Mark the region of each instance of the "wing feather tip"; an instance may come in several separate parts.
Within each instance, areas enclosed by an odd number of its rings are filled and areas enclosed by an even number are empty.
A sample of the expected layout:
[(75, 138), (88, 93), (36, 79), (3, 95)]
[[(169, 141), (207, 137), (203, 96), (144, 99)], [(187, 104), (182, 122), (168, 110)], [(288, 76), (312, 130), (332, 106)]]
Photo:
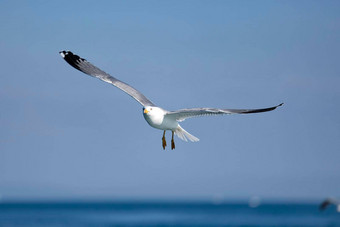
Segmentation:
[(59, 51), (59, 53), (64, 59), (65, 57), (65, 51)]
[(73, 54), (71, 51), (67, 50), (66, 51), (64, 50), (60, 51), (59, 50), (59, 54), (64, 58), (65, 58), (65, 56), (69, 54)]
[(275, 110), (277, 108), (284, 105), (284, 103), (280, 103), (280, 104), (274, 107)]

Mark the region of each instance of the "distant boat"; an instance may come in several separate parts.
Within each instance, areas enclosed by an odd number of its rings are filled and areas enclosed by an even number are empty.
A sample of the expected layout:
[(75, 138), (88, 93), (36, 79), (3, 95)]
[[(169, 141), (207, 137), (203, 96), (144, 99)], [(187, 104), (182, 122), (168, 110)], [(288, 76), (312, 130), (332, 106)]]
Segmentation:
[(262, 202), (260, 197), (258, 196), (254, 196), (250, 197), (250, 198), (248, 202), (248, 206), (251, 208), (255, 208), (261, 205), (261, 201)]
[(320, 204), (319, 209), (321, 211), (325, 210), (325, 209), (331, 205), (335, 205), (336, 207), (337, 212), (340, 212), (340, 201), (336, 199), (332, 198), (328, 198), (326, 199)]

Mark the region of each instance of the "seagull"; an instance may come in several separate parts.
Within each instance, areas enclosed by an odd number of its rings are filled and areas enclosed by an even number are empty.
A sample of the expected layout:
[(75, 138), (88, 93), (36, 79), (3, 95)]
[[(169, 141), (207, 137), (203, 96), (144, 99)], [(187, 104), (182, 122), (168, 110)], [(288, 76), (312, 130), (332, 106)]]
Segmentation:
[(320, 204), (319, 209), (321, 211), (325, 210), (328, 207), (333, 204), (334, 206), (335, 204), (337, 212), (340, 212), (340, 201), (333, 198), (328, 198), (326, 199)]
[(156, 105), (140, 92), (131, 86), (119, 80), (103, 71), (89, 62), (85, 59), (78, 56), (69, 51), (63, 51), (59, 52), (65, 61), (78, 70), (90, 76), (94, 77), (111, 84), (125, 92), (133, 98), (143, 106), (143, 116), (149, 125), (155, 128), (163, 131), (162, 142), (162, 146), (164, 150), (167, 145), (165, 137), (166, 131), (172, 131), (171, 150), (175, 149), (174, 134), (184, 141), (189, 141), (196, 142), (200, 140), (189, 133), (180, 126), (179, 122), (181, 122), (188, 118), (209, 115), (241, 114), (257, 113), (271, 111), (284, 104), (282, 103), (273, 107), (258, 109), (228, 109), (206, 108), (194, 108), (182, 109), (174, 111), (168, 111)]

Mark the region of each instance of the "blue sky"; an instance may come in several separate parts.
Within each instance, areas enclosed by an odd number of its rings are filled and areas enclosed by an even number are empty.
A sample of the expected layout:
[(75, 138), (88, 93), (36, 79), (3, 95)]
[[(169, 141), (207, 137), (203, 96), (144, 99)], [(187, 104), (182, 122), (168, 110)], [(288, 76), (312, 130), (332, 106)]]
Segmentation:
[[(340, 196), (340, 106), (340, 65), (340, 1), (72, 1), (0, 1), (0, 59), (2, 71), (0, 81), (0, 196), (3, 200), (22, 199), (208, 199), (216, 198), (241, 199), (257, 196), (266, 199), (322, 199), (329, 196)], [(168, 110), (192, 107), (261, 108), (285, 102), (284, 106), (272, 112), (260, 114), (194, 118), (185, 121), (180, 125), (201, 140), (197, 143), (186, 143), (176, 138), (176, 150), (161, 150), (161, 132), (148, 126), (142, 115), (142, 107), (119, 89), (77, 71), (65, 63), (57, 52), (64, 49), (70, 50), (93, 63), (105, 71), (140, 90), (155, 103)]]

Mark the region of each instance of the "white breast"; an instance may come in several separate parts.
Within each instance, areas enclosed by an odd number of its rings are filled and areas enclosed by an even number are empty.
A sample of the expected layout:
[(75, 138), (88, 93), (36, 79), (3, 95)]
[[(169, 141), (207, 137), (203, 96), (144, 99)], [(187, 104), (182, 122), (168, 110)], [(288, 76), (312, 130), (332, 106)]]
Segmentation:
[(166, 114), (166, 111), (158, 107), (153, 107), (151, 111), (147, 114), (144, 113), (143, 115), (145, 119), (148, 123), (151, 126), (158, 129), (165, 130), (175, 130), (178, 126), (178, 124), (176, 120), (168, 118), (165, 114)]

